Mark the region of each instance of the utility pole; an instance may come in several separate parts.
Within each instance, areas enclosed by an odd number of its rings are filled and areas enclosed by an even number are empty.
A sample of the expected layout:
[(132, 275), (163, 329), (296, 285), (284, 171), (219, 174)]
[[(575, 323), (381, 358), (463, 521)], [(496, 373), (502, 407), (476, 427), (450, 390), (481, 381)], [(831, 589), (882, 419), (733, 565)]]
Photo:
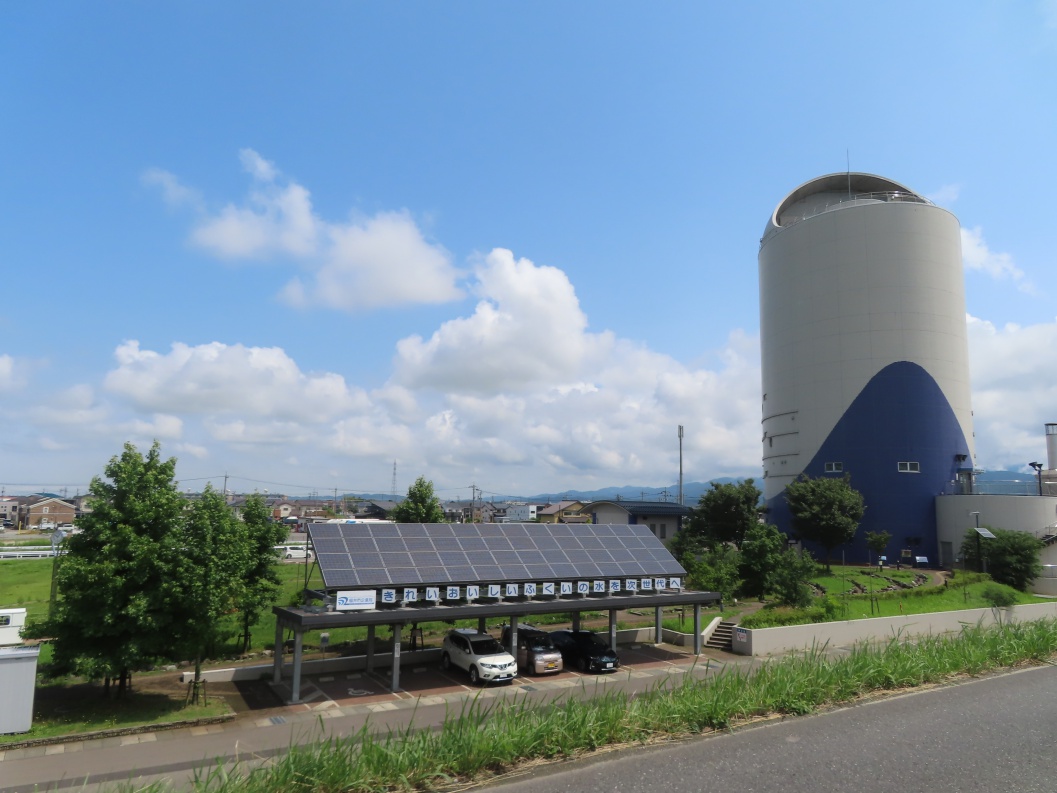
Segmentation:
[(678, 425), (679, 455), (679, 477), (678, 500), (679, 505), (682, 506), (684, 502), (683, 489), (683, 445), (684, 429), (683, 425)]
[(397, 491), (397, 461), (394, 459), (393, 468), (391, 486), (391, 495), (395, 498)]

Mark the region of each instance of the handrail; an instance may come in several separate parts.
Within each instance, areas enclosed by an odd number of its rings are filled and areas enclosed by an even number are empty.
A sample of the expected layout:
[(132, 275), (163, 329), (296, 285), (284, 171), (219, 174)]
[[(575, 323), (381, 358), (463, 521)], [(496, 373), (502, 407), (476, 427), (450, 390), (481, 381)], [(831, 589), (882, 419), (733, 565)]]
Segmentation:
[[(829, 203), (813, 207), (808, 214), (792, 216), (789, 222), (781, 222), (779, 228), (788, 228), (802, 221), (841, 207), (841, 205), (862, 202), (890, 202), (915, 203), (934, 206), (933, 202), (917, 194), (905, 191), (882, 191), (876, 192), (849, 194), (831, 193), (826, 196), (832, 196), (835, 200)], [(779, 216), (779, 221), (783, 220)]]

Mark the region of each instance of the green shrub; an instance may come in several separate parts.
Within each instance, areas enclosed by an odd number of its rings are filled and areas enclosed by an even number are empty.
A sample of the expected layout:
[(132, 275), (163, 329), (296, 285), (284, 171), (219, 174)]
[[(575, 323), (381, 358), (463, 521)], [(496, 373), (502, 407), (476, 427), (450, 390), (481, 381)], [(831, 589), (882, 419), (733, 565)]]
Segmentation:
[(1014, 591), (1007, 587), (996, 584), (990, 584), (983, 588), (980, 594), (983, 599), (993, 608), (1004, 608), (1014, 605), (1017, 601), (1017, 597)]

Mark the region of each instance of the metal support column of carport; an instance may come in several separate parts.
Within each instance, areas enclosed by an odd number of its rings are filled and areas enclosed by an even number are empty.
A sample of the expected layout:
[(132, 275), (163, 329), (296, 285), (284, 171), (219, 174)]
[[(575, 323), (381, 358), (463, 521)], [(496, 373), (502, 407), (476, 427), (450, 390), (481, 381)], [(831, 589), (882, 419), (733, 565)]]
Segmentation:
[[(373, 669), (375, 634), (378, 625), (390, 625), (393, 630), (393, 647), (391, 671), (391, 691), (400, 691), (400, 646), (404, 624), (429, 621), (451, 622), (476, 618), (479, 630), (485, 631), (489, 617), (509, 620), (513, 629), (517, 621), (536, 615), (571, 611), (573, 630), (580, 630), (581, 611), (608, 611), (608, 635), (610, 646), (616, 648), (616, 615), (618, 611), (633, 608), (655, 608), (655, 638), (659, 644), (661, 636), (660, 617), (663, 606), (692, 605), (694, 610), (694, 653), (699, 656), (702, 650), (701, 627), (701, 605), (718, 603), (722, 609), (721, 595), (717, 593), (680, 591), (661, 594), (593, 597), (544, 601), (502, 601), (487, 604), (477, 603), (454, 606), (437, 605), (365, 611), (331, 612), (296, 608), (272, 607), (277, 619), (273, 667), (273, 682), (278, 685), (282, 680), (283, 633), (287, 628), (294, 631), (290, 705), (299, 703), (302, 671), (303, 633), (310, 630), (330, 630), (346, 627), (367, 627), (368, 636), (365, 660), (367, 673)], [(512, 632), (512, 641), (516, 643), (516, 627)]]

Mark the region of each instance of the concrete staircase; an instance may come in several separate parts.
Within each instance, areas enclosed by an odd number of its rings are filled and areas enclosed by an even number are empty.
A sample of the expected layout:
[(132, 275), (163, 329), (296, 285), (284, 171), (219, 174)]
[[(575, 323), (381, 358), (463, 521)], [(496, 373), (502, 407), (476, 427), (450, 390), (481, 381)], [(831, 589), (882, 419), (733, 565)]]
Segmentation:
[(732, 652), (733, 630), (735, 626), (734, 622), (721, 621), (709, 638), (705, 644), (705, 648)]

